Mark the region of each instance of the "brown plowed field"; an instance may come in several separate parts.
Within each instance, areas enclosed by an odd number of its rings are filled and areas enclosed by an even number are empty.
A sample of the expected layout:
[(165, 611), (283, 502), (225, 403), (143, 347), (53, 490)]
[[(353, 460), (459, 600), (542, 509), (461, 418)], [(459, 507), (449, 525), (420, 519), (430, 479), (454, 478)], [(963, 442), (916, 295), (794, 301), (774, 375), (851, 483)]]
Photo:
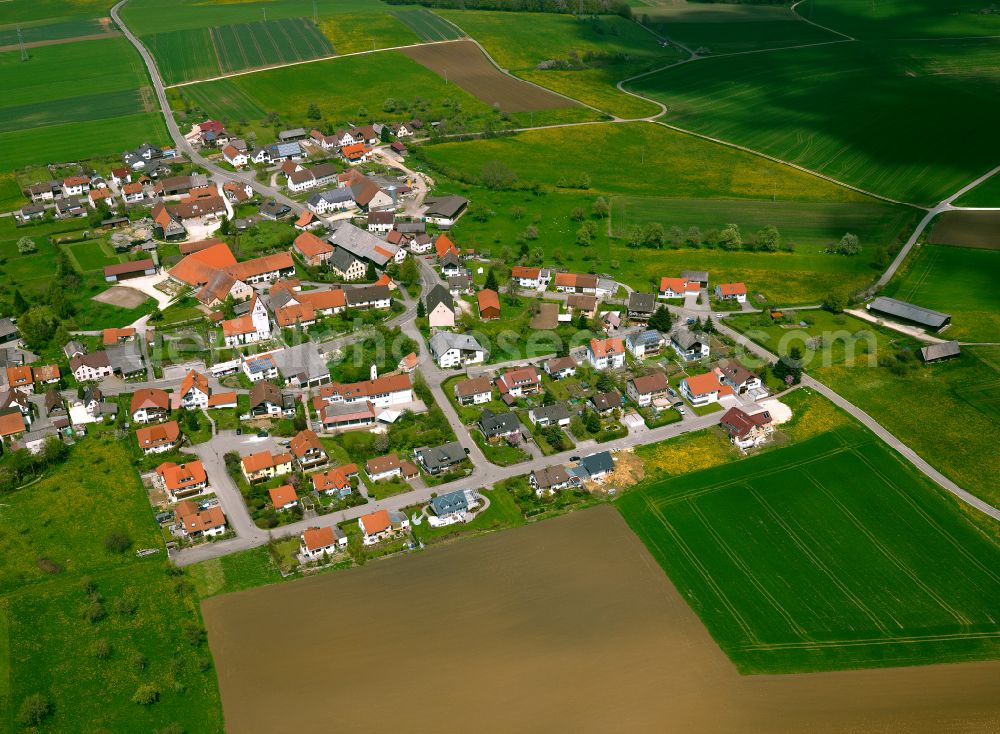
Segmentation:
[(936, 222), (928, 239), (931, 244), (952, 245), (981, 249), (1000, 250), (1000, 211), (948, 211), (941, 214)]
[(490, 105), (497, 104), (503, 112), (521, 112), (578, 106), (575, 102), (504, 74), (494, 67), (475, 43), (467, 40), (453, 42), (418, 46), (399, 51)]
[(1000, 662), (809, 674), (740, 676), (654, 560), (612, 506), (602, 507), (349, 570), (207, 599), (202, 609), (218, 674), (228, 734), (264, 734), (306, 731), (357, 732), (394, 729), (441, 734), (533, 732), (692, 734), (927, 734), (996, 732), (1000, 714)]

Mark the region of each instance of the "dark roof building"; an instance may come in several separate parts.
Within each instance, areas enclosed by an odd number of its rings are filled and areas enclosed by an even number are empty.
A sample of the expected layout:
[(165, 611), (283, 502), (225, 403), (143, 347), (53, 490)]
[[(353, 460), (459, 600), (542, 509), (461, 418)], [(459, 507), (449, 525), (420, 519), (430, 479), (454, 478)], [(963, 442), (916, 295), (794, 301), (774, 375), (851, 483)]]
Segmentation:
[(446, 494), (440, 495), (432, 499), (430, 503), (431, 509), (436, 516), (440, 517), (456, 513), (468, 511), (468, 501), (464, 490), (458, 490)]
[(467, 458), (464, 448), (456, 440), (439, 446), (430, 448), (426, 447), (416, 449), (414, 453), (415, 459), (429, 474), (436, 474), (458, 464)]
[(926, 362), (933, 362), (960, 356), (960, 348), (957, 341), (949, 341), (941, 343), (929, 345), (920, 349), (921, 358)]
[(898, 320), (939, 331), (951, 324), (951, 316), (892, 298), (884, 297), (877, 297), (867, 306), (868, 310)]

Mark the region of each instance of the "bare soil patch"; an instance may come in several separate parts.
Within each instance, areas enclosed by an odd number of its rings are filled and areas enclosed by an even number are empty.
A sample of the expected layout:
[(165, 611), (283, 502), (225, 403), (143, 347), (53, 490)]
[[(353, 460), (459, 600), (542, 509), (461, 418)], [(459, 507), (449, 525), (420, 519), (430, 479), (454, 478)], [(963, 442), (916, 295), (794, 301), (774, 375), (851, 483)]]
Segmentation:
[(936, 221), (928, 238), (930, 244), (961, 246), (979, 249), (1000, 250), (1000, 211), (949, 211), (941, 214)]
[(149, 297), (145, 294), (135, 289), (125, 286), (113, 286), (107, 290), (93, 297), (93, 300), (127, 309), (132, 309), (137, 307), (144, 303)]
[(463, 40), (454, 42), (419, 46), (400, 50), (404, 54), (490, 105), (496, 104), (503, 112), (519, 112), (579, 106), (572, 101), (507, 75), (498, 70), (472, 41)]
[[(233, 734), (311, 730), (363, 731), (371, 727), (372, 712), (391, 711), (413, 731), (454, 732), (646, 732), (835, 733), (994, 731), (1000, 716), (1000, 701), (995, 694), (1000, 662), (780, 676), (740, 676), (651, 556), (613, 508), (605, 505), (551, 520), (333, 574), (207, 599), (202, 608), (219, 679), (227, 731)], [(303, 684), (302, 671), (314, 669), (317, 661), (327, 661), (342, 673), (317, 696), (317, 687)], [(452, 704), (438, 707), (443, 690)]]
[(538, 312), (532, 319), (530, 323), (531, 328), (537, 330), (552, 330), (557, 328), (558, 322), (559, 304), (544, 302), (538, 305)]

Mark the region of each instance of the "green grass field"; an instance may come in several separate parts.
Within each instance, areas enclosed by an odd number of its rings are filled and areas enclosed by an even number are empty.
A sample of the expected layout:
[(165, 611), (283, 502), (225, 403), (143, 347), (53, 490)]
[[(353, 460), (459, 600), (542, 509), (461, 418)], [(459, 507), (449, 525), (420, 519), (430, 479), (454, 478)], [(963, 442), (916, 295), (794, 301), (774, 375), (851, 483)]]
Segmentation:
[(189, 80), (213, 77), (221, 74), (218, 58), (209, 28), (168, 31), (142, 36), (141, 41), (154, 56), (164, 84), (172, 84)]
[(972, 40), (930, 43), (850, 43), (699, 61), (636, 80), (629, 88), (664, 102), (672, 109), (665, 122), (763, 152), (893, 199), (921, 204), (933, 204), (984, 172), (1000, 152), (1000, 145), (988, 121), (1000, 113), (1000, 52), (992, 42)]
[(618, 508), (742, 673), (778, 673), (990, 659), (1000, 654), (1000, 629), (992, 612), (1000, 600), (1000, 548), (968, 522), (938, 490), (860, 426), (851, 425), (798, 444), (739, 462), (655, 483), (621, 498)]
[(869, 0), (806, 0), (797, 8), (800, 15), (815, 22), (861, 39), (925, 38), (945, 38), (1000, 35), (1000, 16), (995, 12), (982, 12), (993, 6), (977, 0), (926, 0), (916, 3), (906, 0), (880, 0), (874, 3)]
[(952, 324), (944, 334), (949, 338), (965, 341), (1000, 342), (1000, 313), (994, 293), (995, 284), (1000, 281), (1000, 251), (937, 245), (925, 245), (913, 250), (904, 267), (884, 289), (883, 294), (952, 314)]
[(102, 271), (105, 266), (121, 262), (121, 256), (110, 254), (104, 249), (108, 246), (103, 244), (99, 241), (92, 241), (69, 245), (67, 249), (80, 270), (84, 272), (95, 271)]
[(347, 54), (418, 43), (422, 40), (415, 32), (386, 7), (386, 10), (353, 12), (343, 12), (320, 19), (319, 24), (324, 34), (330, 41), (337, 54)]
[(994, 175), (970, 191), (965, 194), (954, 202), (956, 206), (975, 207), (1000, 207), (1000, 175)]
[[(0, 158), (9, 169), (26, 165), (82, 159), (121, 151), (144, 141), (166, 142), (166, 130), (158, 112), (146, 112), (138, 89), (149, 85), (144, 68), (131, 45), (120, 36), (103, 40), (35, 47), (30, 62), (21, 62), (16, 52), (0, 53), (0, 75), (5, 81), (5, 93), (0, 102)], [(88, 62), (78, 63), (82, 55)]]
[(221, 68), (224, 73), (230, 73), (246, 69), (275, 64), (294, 62), (333, 54), (333, 48), (310, 19), (297, 18), (214, 27), (210, 29), (212, 40), (218, 54)]
[[(440, 13), (482, 44), (498, 64), (516, 75), (622, 117), (633, 118), (656, 114), (659, 110), (655, 105), (628, 96), (615, 89), (616, 82), (651, 68), (666, 65), (682, 57), (676, 49), (659, 47), (654, 36), (634, 22), (613, 15), (579, 20), (571, 16), (554, 14), (440, 10)], [(536, 70), (540, 62), (553, 61), (575, 61), (573, 70)]]
[[(303, 65), (263, 71), (257, 73), (182, 87), (173, 91), (194, 102), (207, 114), (224, 121), (230, 130), (241, 131), (240, 121), (246, 121), (261, 135), (273, 138), (273, 126), (261, 120), (267, 112), (276, 111), (286, 125), (316, 126), (319, 121), (307, 119), (309, 103), (316, 102), (323, 117), (321, 124), (336, 126), (352, 122), (359, 123), (368, 119), (407, 120), (416, 115), (428, 119), (437, 119), (449, 112), (444, 100), (456, 101), (471, 121), (496, 116), (492, 108), (454, 85), (448, 85), (436, 74), (397, 52), (385, 52), (372, 55), (334, 59)], [(396, 100), (396, 109), (390, 113), (383, 113), (384, 102), (389, 99)], [(172, 103), (183, 107), (182, 98), (174, 96)], [(368, 111), (359, 117), (362, 108)]]
[[(705, 268), (716, 277), (745, 281), (780, 306), (819, 303), (832, 288), (862, 287), (875, 278), (874, 251), (912, 229), (916, 210), (886, 205), (803, 173), (653, 125), (639, 123), (537, 131), (513, 137), (467, 143), (448, 143), (422, 148), (421, 155), (429, 161), (439, 185), (448, 187), (448, 177), (476, 180), (486, 162), (499, 159), (517, 173), (522, 184), (542, 184), (542, 191), (496, 191), (474, 184), (451, 183), (449, 190), (484, 204), (496, 214), (481, 222), (465, 216), (454, 230), (460, 243), (495, 255), (513, 244), (529, 225), (537, 230), (538, 238), (527, 242), (529, 249), (540, 248), (547, 263), (581, 271), (611, 273), (636, 288), (647, 289), (662, 276), (693, 268)], [(587, 214), (598, 195), (612, 199), (611, 233), (621, 235), (633, 224), (660, 220), (665, 228), (699, 226), (705, 231), (733, 221), (744, 225), (743, 232), (750, 235), (763, 223), (774, 223), (795, 246), (795, 253), (727, 252), (686, 247), (653, 251), (629, 249), (625, 240), (608, 237), (608, 222), (599, 222), (598, 232), (590, 247), (580, 247), (575, 240), (579, 224), (570, 217), (575, 208)], [(846, 258), (825, 254), (823, 248), (842, 226), (858, 233), (867, 249), (860, 257)], [(582, 171), (590, 176), (589, 190), (556, 188), (561, 179), (576, 181)], [(638, 197), (642, 191), (667, 191), (673, 196), (691, 198), (650, 199)], [(521, 220), (512, 215), (518, 208), (525, 213)]]
[[(167, 575), (162, 540), (143, 489), (123, 445), (109, 436), (88, 438), (73, 449), (70, 458), (46, 479), (4, 496), (4, 531), (0, 538), (0, 549), (5, 560), (0, 576), (0, 613), (3, 617), (4, 644), (9, 646), (9, 669), (3, 677), (9, 692), (0, 688), (0, 730), (15, 731), (14, 719), (23, 698), (41, 692), (53, 705), (53, 716), (45, 723), (44, 731), (91, 732), (95, 720), (114, 731), (152, 731), (176, 722), (189, 731), (222, 732), (221, 705), (207, 647), (196, 637), (193, 644), (184, 637), (185, 626), (201, 627), (194, 594), (187, 582)], [(112, 528), (124, 531), (132, 541), (132, 548), (160, 548), (159, 555), (137, 560), (132, 550), (119, 554), (104, 549), (104, 537)], [(89, 576), (103, 600), (106, 617), (92, 622), (82, 618), (81, 610), (89, 603), (82, 581)], [(159, 690), (159, 701), (149, 706), (138, 706), (130, 699), (140, 685), (149, 683)], [(110, 644), (107, 658), (98, 658), (93, 650), (101, 639)], [(138, 653), (146, 659), (141, 667), (133, 659)]]
[[(50, 23), (43, 21), (21, 24), (22, 37), (25, 43), (31, 43), (72, 39), (76, 37), (100, 34), (106, 32), (101, 23), (94, 19), (79, 18), (74, 20)], [(18, 41), (16, 26), (12, 27), (0, 27), (0, 46), (16, 45)]]
[(0, 4), (0, 26), (11, 26), (19, 23), (24, 25), (33, 24), (41, 25), (68, 22), (78, 22), (84, 19), (92, 19), (107, 16), (108, 3), (104, 0), (76, 0), (69, 2), (62, 0), (10, 0)]
[(704, 55), (781, 48), (795, 45), (826, 42), (839, 39), (837, 35), (806, 22), (786, 7), (763, 6), (746, 4), (683, 4), (638, 9), (635, 14), (651, 29)]
[(646, 196), (653, 192), (669, 193), (672, 198), (699, 198), (826, 202), (872, 202), (870, 198), (803, 172), (648, 123), (629, 123), (532, 131), (509, 137), (467, 142), (451, 142), (427, 147), (423, 154), (436, 166), (461, 174), (463, 178), (478, 179), (486, 162), (497, 160), (505, 164), (525, 183), (537, 183), (554, 190), (561, 181), (571, 185), (585, 173), (590, 179), (589, 190), (592, 194)]
[(453, 25), (445, 20), (439, 15), (425, 8), (420, 7), (395, 10), (391, 14), (408, 27), (419, 37), (421, 41), (430, 42), (456, 39), (462, 37), (462, 33)]

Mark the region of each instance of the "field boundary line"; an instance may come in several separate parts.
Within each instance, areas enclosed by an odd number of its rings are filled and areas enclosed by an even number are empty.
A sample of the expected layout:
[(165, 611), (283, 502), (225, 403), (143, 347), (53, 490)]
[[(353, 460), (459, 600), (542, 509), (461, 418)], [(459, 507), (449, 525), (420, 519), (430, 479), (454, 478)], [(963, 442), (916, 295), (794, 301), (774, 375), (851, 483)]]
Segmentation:
[(800, 649), (831, 649), (866, 646), (920, 644), (934, 642), (973, 640), (989, 640), (1000, 639), (1000, 631), (941, 633), (925, 635), (912, 635), (897, 637), (859, 638), (842, 640), (816, 641), (812, 643), (804, 642), (775, 643), (774, 645), (742, 645), (738, 649), (745, 651), (775, 652)]
[(694, 501), (687, 503), (692, 513), (715, 541), (719, 548), (746, 577), (751, 586), (755, 588), (762, 597), (768, 601), (775, 610), (787, 623), (794, 633), (801, 638), (808, 639), (808, 635), (806, 631), (795, 619), (778, 601), (773, 595), (752, 572), (751, 568), (729, 546)]
[[(762, 644), (756, 633), (733, 603), (728, 598), (700, 561), (677, 531), (656, 506), (651, 503), (647, 494), (643, 493), (643, 498), (652, 516), (656, 518), (667, 532), (674, 540), (676, 546), (691, 565), (700, 573), (700, 577), (711, 589), (720, 603), (728, 609), (733, 619), (743, 631), (746, 638), (755, 644)], [(670, 553), (665, 553), (656, 540), (648, 535), (647, 540), (653, 544), (660, 552), (663, 557), (669, 557)]]
[(889, 629), (857, 595), (807, 546), (794, 530), (769, 504), (755, 489), (749, 486), (749, 492), (761, 505), (779, 527), (783, 529), (791, 541), (818, 570), (830, 579), (834, 586), (864, 614), (871, 620), (873, 624), (887, 636), (891, 635)]
[(938, 594), (920, 579), (918, 575), (886, 547), (857, 517), (851, 510), (813, 476), (808, 472), (803, 472), (804, 476), (823, 494), (828, 498), (873, 545), (889, 562), (905, 574), (916, 586), (922, 590), (944, 610), (953, 616), (958, 623), (965, 626), (971, 626), (973, 622), (956, 609), (950, 605)]

